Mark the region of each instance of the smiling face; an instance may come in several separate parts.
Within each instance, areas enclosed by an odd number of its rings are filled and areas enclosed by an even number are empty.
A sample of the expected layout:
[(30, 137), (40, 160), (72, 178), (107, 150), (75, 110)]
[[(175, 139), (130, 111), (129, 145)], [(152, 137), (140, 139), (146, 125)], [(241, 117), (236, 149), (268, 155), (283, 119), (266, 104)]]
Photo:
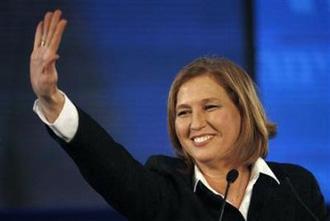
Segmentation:
[(175, 126), (175, 131), (183, 150), (193, 158), (197, 164), (202, 164), (215, 165), (218, 163), (226, 163), (227, 154), (234, 146), (240, 132), (241, 124), (241, 119), (239, 111), (231, 100), (224, 88), (217, 83), (213, 78), (205, 74), (193, 78), (184, 83), (180, 88), (177, 95)]

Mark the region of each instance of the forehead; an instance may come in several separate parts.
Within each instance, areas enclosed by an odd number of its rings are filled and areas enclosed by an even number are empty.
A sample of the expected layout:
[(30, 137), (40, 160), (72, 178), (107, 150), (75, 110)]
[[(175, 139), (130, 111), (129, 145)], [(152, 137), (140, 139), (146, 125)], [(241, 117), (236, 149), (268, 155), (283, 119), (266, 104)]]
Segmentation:
[(225, 90), (215, 79), (208, 75), (204, 75), (196, 77), (195, 77), (189, 80), (180, 86), (177, 96), (177, 105), (183, 103), (196, 101), (213, 98), (218, 99), (223, 99), (228, 98), (228, 96)]

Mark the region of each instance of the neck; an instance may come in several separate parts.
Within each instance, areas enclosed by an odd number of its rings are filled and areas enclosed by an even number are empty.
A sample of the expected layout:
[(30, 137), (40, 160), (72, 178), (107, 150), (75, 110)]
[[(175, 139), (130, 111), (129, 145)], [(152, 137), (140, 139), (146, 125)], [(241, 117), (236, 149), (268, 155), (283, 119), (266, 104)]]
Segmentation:
[(216, 165), (204, 164), (196, 162), (198, 167), (206, 179), (215, 180), (226, 183), (226, 177), (228, 172), (233, 169), (237, 169), (241, 175), (241, 172), (244, 172), (244, 167), (241, 166), (239, 167), (234, 166), (229, 164), (221, 163), (217, 163)]
[[(232, 169), (234, 169), (233, 167), (221, 165), (223, 166), (217, 168), (211, 167), (207, 167), (202, 165), (198, 165), (198, 166), (205, 178), (209, 185), (216, 191), (224, 195), (227, 184), (226, 177), (227, 173)], [(228, 199), (234, 206), (239, 207), (244, 196), (246, 188), (248, 184), (250, 177), (250, 170), (248, 166), (241, 166), (237, 168), (239, 175), (235, 182), (231, 184), (230, 190), (228, 194)]]

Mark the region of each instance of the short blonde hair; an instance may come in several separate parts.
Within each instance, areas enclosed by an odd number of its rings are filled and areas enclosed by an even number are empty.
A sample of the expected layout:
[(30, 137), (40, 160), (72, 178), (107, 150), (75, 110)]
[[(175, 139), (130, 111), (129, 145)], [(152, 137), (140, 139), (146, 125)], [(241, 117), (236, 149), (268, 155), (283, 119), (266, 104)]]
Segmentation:
[(276, 125), (267, 120), (265, 112), (256, 92), (254, 84), (250, 77), (242, 68), (225, 58), (213, 57), (203, 57), (195, 60), (186, 66), (178, 73), (173, 82), (169, 91), (167, 111), (168, 117), (168, 129), (171, 140), (177, 155), (181, 158), (185, 160), (189, 167), (193, 164), (194, 159), (185, 152), (182, 147), (177, 136), (175, 128), (176, 111), (177, 95), (181, 85), (193, 78), (203, 75), (209, 75), (221, 86), (225, 89), (230, 98), (240, 112), (241, 120), (241, 128), (240, 133), (234, 147), (228, 154), (229, 162), (235, 165), (251, 165), (260, 157), (265, 158), (268, 152), (268, 139), (276, 134)]

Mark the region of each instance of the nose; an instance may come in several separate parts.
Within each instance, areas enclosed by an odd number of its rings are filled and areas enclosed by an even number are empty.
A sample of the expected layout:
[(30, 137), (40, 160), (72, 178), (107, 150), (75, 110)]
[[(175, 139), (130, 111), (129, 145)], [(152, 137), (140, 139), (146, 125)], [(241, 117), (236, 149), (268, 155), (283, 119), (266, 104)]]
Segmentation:
[(192, 115), (190, 127), (191, 130), (199, 130), (205, 127), (206, 125), (206, 119), (205, 114), (200, 111), (195, 111), (197, 112), (193, 112)]

